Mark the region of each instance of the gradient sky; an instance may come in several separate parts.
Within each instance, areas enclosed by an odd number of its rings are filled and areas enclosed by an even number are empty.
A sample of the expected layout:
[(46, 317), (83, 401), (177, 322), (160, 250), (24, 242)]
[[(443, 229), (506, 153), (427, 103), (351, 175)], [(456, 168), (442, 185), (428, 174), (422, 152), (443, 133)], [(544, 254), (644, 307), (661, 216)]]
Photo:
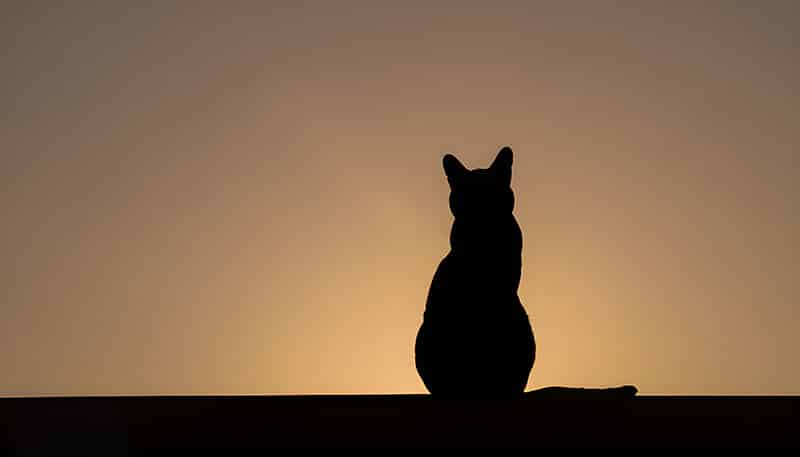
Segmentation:
[(0, 395), (81, 394), (400, 393), (425, 391), (413, 365), (413, 345), (432, 273), (447, 251), (451, 220), (441, 156), (452, 151), (470, 168), (488, 166), (501, 145), (513, 146), (516, 214), (524, 233), (522, 299), (534, 325), (539, 351), (529, 387), (637, 384), (643, 394), (800, 394), (800, 311), (799, 260), (800, 2), (452, 2), (392, 2), (404, 6), (378, 7), (375, 2), (269, 2), (232, 6), (221, 3), (4, 2), (0, 14), (0, 219)]

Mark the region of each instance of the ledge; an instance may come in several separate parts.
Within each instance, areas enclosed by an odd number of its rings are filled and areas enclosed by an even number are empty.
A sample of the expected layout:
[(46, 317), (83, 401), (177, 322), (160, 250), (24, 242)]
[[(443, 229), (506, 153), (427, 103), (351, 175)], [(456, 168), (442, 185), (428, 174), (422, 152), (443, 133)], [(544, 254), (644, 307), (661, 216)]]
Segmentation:
[(800, 396), (629, 396), (567, 393), (546, 389), (528, 394), (525, 399), (510, 403), (437, 401), (425, 395), (242, 396), (83, 397), (0, 398), (0, 455), (127, 455), (163, 450), (216, 450), (318, 447), (493, 447), (564, 448), (587, 447), (798, 447)]

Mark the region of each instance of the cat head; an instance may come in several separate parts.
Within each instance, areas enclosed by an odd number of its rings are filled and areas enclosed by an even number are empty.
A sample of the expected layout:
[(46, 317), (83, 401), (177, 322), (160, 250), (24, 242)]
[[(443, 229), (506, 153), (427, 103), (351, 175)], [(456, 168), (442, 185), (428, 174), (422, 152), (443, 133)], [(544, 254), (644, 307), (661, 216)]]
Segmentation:
[(489, 168), (469, 170), (452, 154), (446, 154), (443, 159), (443, 167), (451, 189), (449, 201), (452, 213), (457, 218), (478, 218), (494, 216), (512, 212), (514, 207), (514, 196), (511, 186), (511, 170), (513, 159), (513, 154), (510, 147), (503, 147), (499, 152)]

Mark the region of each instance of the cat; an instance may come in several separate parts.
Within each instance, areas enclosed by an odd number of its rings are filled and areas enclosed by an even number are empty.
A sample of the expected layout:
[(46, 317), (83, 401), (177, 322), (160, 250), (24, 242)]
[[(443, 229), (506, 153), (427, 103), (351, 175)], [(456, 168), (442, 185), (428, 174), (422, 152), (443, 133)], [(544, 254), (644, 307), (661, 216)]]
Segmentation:
[(433, 397), (508, 398), (522, 397), (535, 361), (536, 345), (532, 325), (518, 295), (522, 260), (522, 233), (513, 213), (515, 198), (511, 185), (512, 151), (510, 147), (503, 147), (489, 168), (469, 170), (452, 154), (446, 154), (441, 161), (450, 187), (449, 205), (454, 218), (450, 235), (450, 251), (440, 263), (430, 284), (423, 317), (414, 345), (415, 367), (425, 386)]

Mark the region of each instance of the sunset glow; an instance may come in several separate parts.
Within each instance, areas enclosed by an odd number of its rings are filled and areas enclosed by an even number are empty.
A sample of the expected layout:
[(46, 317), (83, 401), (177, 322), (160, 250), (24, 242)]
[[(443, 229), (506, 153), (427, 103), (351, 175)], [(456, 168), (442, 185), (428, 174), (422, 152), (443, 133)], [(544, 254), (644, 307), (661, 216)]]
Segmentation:
[(694, 2), (693, 7), (642, 2), (609, 5), (601, 2), (410, 4), (383, 8), (368, 2), (319, 2), (224, 8), (221, 3), (146, 6), (11, 4), (3, 7), (0, 145), (0, 269), (0, 395), (79, 394), (424, 393), (413, 363), (413, 346), (432, 273), (449, 248), (448, 186), (440, 163), (445, 152), (455, 153), (469, 168), (486, 167), (503, 144), (514, 148), (515, 214), (525, 236), (520, 297), (530, 315), (539, 348), (529, 387), (635, 385), (645, 394), (800, 394), (798, 284), (800, 161), (798, 154), (798, 2)]

